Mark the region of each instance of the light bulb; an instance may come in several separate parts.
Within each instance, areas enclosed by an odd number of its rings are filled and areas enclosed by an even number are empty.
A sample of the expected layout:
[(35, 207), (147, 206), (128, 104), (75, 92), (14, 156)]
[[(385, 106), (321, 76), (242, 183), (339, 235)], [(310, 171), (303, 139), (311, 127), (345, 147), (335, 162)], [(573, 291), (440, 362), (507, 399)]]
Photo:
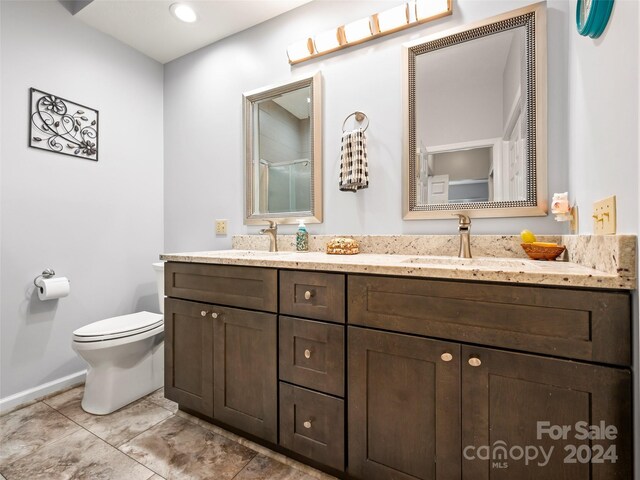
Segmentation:
[(347, 42), (355, 42), (363, 39), (368, 37), (372, 35), (371, 25), (370, 20), (370, 16), (350, 23), (345, 25), (344, 28), (345, 37)]
[(287, 49), (287, 54), (290, 62), (295, 62), (307, 58), (311, 56), (313, 52), (313, 48), (309, 38), (290, 45)]
[(335, 49), (340, 46), (340, 42), (338, 36), (338, 30), (337, 28), (319, 34), (314, 37), (314, 42), (315, 48), (317, 52), (324, 52)]
[(406, 3), (377, 14), (378, 18), (378, 25), (381, 33), (392, 30), (405, 25), (408, 23), (408, 12), (407, 5)]
[(448, 0), (416, 0), (416, 16), (419, 21), (425, 20), (440, 14), (447, 12), (449, 8), (448, 4)]
[(189, 6), (185, 4), (179, 3), (175, 3), (170, 6), (170, 12), (178, 19), (184, 22), (188, 23), (192, 23), (197, 20), (197, 16), (194, 10)]

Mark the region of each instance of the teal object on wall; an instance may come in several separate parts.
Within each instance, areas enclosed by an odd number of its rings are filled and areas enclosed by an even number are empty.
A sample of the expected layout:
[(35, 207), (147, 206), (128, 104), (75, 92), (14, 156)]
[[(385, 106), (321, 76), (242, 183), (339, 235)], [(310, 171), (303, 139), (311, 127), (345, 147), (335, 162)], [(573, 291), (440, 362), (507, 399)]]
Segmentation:
[(578, 0), (576, 11), (576, 19), (577, 29), (580, 35), (587, 36), (594, 38), (598, 38), (603, 32), (609, 20), (612, 11), (614, 0)]

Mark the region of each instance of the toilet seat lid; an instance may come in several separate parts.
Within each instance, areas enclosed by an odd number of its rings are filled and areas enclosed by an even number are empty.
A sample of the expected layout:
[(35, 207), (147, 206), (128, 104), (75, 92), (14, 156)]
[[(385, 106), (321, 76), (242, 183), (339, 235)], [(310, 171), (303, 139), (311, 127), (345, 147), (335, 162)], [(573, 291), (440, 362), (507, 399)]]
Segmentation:
[(100, 337), (137, 332), (135, 331), (147, 330), (151, 327), (162, 324), (164, 315), (143, 311), (137, 313), (113, 317), (91, 323), (76, 330), (72, 333), (76, 337)]

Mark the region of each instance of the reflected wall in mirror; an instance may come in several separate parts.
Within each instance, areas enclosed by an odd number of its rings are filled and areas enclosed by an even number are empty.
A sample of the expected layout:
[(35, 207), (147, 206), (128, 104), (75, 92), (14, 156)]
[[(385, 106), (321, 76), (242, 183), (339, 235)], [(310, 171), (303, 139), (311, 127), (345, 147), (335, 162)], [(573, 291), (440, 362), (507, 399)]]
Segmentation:
[(287, 84), (255, 90), (244, 95), (245, 110), (246, 174), (246, 210), (245, 223), (250, 224), (264, 223), (269, 220), (279, 223), (294, 223), (302, 219), (310, 224), (322, 222), (321, 173), (321, 98), (320, 73), (311, 77)]
[(546, 215), (546, 91), (545, 18), (543, 5), (538, 4), (416, 42), (406, 47), (405, 127), (407, 139), (405, 149), (405, 219), (449, 217), (456, 212), (465, 212), (475, 217)]

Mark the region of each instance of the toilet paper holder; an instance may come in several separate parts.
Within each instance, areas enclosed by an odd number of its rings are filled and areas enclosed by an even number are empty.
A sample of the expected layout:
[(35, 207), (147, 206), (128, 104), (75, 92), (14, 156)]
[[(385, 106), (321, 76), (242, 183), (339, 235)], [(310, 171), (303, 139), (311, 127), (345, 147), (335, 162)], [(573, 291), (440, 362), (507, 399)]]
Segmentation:
[(39, 288), (41, 288), (42, 287), (38, 284), (38, 280), (41, 278), (45, 278), (47, 279), (52, 277), (56, 274), (54, 270), (50, 268), (46, 268), (43, 272), (34, 279), (34, 285)]

